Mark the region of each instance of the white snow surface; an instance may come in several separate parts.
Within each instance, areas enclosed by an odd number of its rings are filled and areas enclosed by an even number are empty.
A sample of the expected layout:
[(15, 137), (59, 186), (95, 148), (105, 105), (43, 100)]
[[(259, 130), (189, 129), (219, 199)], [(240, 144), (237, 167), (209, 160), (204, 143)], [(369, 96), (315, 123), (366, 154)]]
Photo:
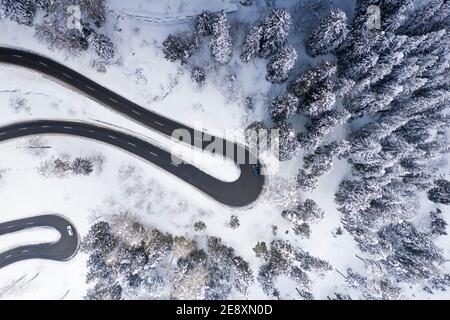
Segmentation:
[[(262, 197), (252, 207), (236, 210), (221, 205), (166, 172), (123, 151), (97, 142), (69, 136), (42, 136), (42, 144), (52, 147), (41, 152), (27, 148), (29, 139), (25, 138), (0, 143), (0, 202), (2, 206), (0, 221), (7, 221), (48, 212), (55, 212), (68, 217), (76, 226), (81, 236), (85, 235), (93, 222), (107, 215), (128, 211), (137, 215), (147, 224), (178, 235), (193, 236), (193, 222), (200, 220), (206, 222), (208, 234), (220, 237), (250, 264), (256, 275), (260, 264), (252, 249), (259, 240), (269, 243), (276, 238), (287, 239), (315, 256), (329, 261), (334, 268), (343, 272), (349, 267), (359, 270), (363, 267), (355, 255), (357, 251), (354, 239), (347, 233), (337, 237), (332, 234), (340, 225), (340, 215), (334, 202), (334, 194), (339, 182), (349, 174), (349, 167), (343, 162), (337, 162), (332, 171), (319, 181), (319, 186), (313, 193), (303, 195), (316, 200), (325, 212), (325, 219), (312, 227), (311, 239), (301, 239), (290, 232), (290, 223), (280, 216), (282, 208)], [(32, 29), (4, 20), (0, 22), (0, 45), (19, 47), (50, 56), (131, 100), (165, 116), (190, 125), (196, 124), (211, 131), (222, 132), (227, 129), (242, 129), (252, 121), (267, 117), (266, 105), (272, 97), (283, 90), (283, 86), (271, 86), (265, 79), (265, 60), (259, 60), (247, 65), (242, 64), (236, 54), (228, 66), (213, 70), (211, 65), (206, 65), (209, 77), (205, 86), (199, 90), (192, 82), (188, 72), (178, 64), (165, 61), (161, 51), (161, 43), (169, 33), (189, 28), (188, 24), (178, 25), (155, 25), (136, 20), (128, 20), (120, 32), (115, 29), (111, 18), (106, 27), (116, 46), (117, 62), (109, 67), (106, 73), (99, 73), (92, 68), (94, 54), (90, 52), (74, 57), (60, 51), (52, 51), (34, 37)], [(77, 92), (39, 74), (10, 65), (0, 65), (0, 113), (1, 125), (17, 121), (47, 118), (86, 121), (134, 132), (167, 148), (173, 148), (171, 141), (114, 112)], [(86, 291), (86, 254), (79, 253), (69, 262), (55, 262), (44, 260), (23, 261), (0, 269), (0, 299), (82, 299)], [(227, 6), (234, 1), (168, 1), (129, 1), (109, 0), (111, 16), (152, 3), (150, 13), (169, 15), (189, 15), (205, 9), (218, 10), (217, 6)], [(73, 158), (78, 156), (93, 157), (102, 156), (104, 160), (88, 178), (70, 175), (60, 178), (46, 178), (37, 170), (46, 161), (63, 155)], [(313, 293), (317, 299), (327, 299), (345, 280), (333, 270), (322, 278), (313, 278)], [(201, 158), (194, 162), (199, 167), (225, 180), (233, 180), (239, 175), (234, 164), (212, 163)], [(302, 30), (294, 30), (291, 40), (300, 54), (294, 74), (316, 61), (304, 55)], [(301, 164), (299, 158), (280, 164), (279, 171), (268, 179), (294, 176)], [(230, 15), (230, 19), (256, 20), (260, 13), (254, 7), (246, 8), (239, 6), (237, 12)], [(297, 295), (292, 286), (292, 280), (281, 278), (277, 281), (283, 299), (296, 299)], [(256, 281), (250, 291), (249, 298), (267, 299)], [(246, 96), (254, 96), (255, 109), (252, 113), (244, 109), (243, 101)], [(232, 214), (239, 215), (240, 227), (233, 230), (227, 225)], [(236, 47), (246, 30), (241, 25), (233, 34)], [(25, 99), (25, 107), (18, 111), (9, 107), (17, 99)], [(232, 88), (224, 87), (225, 80), (232, 72), (236, 76)], [(276, 1), (279, 7), (293, 7), (295, 0)], [(335, 1), (344, 8), (351, 8), (352, 1)], [(272, 225), (278, 225), (278, 236), (272, 234)], [(447, 245), (445, 255), (450, 258), (450, 249)]]

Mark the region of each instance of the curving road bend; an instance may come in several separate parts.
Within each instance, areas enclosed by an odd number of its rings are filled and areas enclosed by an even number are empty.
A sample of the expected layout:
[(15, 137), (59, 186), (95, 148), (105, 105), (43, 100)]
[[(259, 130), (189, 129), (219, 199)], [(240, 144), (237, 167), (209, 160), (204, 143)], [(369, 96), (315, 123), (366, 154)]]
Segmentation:
[[(0, 141), (35, 134), (63, 134), (74, 135), (98, 140), (121, 148), (145, 159), (170, 172), (223, 204), (234, 207), (240, 207), (249, 205), (255, 201), (262, 191), (265, 179), (263, 175), (255, 174), (254, 164), (249, 163), (249, 159), (257, 158), (247, 148), (237, 143), (233, 143), (197, 130), (186, 125), (167, 118), (140, 106), (106, 88), (77, 72), (51, 59), (26, 51), (16, 49), (0, 47), (0, 62), (20, 66), (31, 69), (59, 80), (119, 113), (132, 119), (148, 128), (167, 136), (171, 137), (174, 131), (181, 129), (190, 134), (193, 139), (183, 142), (207, 151), (211, 141), (233, 151), (226, 155), (239, 166), (241, 173), (239, 178), (232, 182), (225, 182), (217, 179), (188, 164), (174, 165), (171, 161), (170, 153), (133, 136), (104, 128), (81, 123), (66, 121), (55, 121), (45, 120), (17, 123), (0, 128)], [(238, 157), (243, 155), (246, 160), (244, 164), (238, 163)], [(262, 165), (258, 160), (255, 166), (259, 169)]]
[(0, 223), (0, 236), (6, 234), (21, 231), (27, 229), (41, 227), (50, 227), (56, 229), (61, 235), (60, 239), (56, 242), (22, 246), (0, 253), (0, 269), (8, 265), (22, 260), (33, 259), (43, 259), (59, 261), (66, 261), (71, 259), (77, 252), (79, 245), (79, 237), (76, 228), (70, 221), (59, 215), (52, 214), (50, 215), (43, 215), (22, 219)]
[(137, 137), (103, 127), (80, 122), (47, 120), (40, 120), (36, 121), (31, 121), (15, 123), (7, 126), (0, 127), (0, 142), (15, 138), (33, 135), (44, 134), (62, 134), (82, 137), (104, 142), (122, 149), (140, 157), (173, 174), (221, 203), (231, 206), (244, 206), (258, 197), (260, 189), (255, 187), (255, 180), (258, 181), (254, 175), (252, 170), (242, 170), (238, 179), (232, 182), (225, 182), (217, 179), (211, 176), (194, 166), (184, 162), (180, 164), (173, 163), (171, 153)]

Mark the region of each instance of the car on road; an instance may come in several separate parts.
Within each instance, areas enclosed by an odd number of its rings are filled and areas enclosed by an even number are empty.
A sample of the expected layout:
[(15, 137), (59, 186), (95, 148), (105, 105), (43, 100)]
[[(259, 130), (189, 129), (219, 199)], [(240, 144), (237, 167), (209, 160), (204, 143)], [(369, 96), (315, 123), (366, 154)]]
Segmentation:
[(261, 169), (259, 165), (253, 165), (252, 167), (253, 175), (256, 176), (260, 176), (261, 174)]
[(67, 226), (67, 231), (69, 235), (69, 236), (73, 236), (73, 230), (71, 226)]

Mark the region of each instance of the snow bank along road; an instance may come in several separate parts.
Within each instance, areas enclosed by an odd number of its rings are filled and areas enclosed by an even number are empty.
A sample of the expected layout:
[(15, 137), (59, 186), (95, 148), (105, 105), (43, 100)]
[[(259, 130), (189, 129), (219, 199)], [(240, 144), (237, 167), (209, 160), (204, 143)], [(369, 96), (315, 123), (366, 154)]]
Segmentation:
[(28, 259), (44, 259), (62, 261), (70, 260), (76, 253), (78, 249), (79, 239), (78, 234), (74, 226), (66, 219), (59, 215), (41, 215), (34, 217), (11, 221), (0, 224), (0, 236), (9, 233), (20, 231), (26, 229), (40, 227), (51, 227), (57, 230), (61, 236), (57, 242), (22, 246), (0, 253), (0, 269), (15, 262)]
[[(175, 130), (182, 130), (189, 133), (191, 137), (201, 137), (200, 141), (195, 141), (195, 138), (183, 142), (205, 150), (212, 140), (227, 148), (233, 148), (234, 152), (230, 152), (228, 156), (240, 167), (240, 175), (237, 180), (230, 182), (224, 182), (209, 175), (195, 167), (184, 162), (180, 164), (173, 163), (170, 153), (134, 136), (101, 127), (78, 122), (42, 120), (17, 123), (0, 128), (0, 141), (25, 136), (39, 134), (63, 134), (74, 135), (98, 140), (121, 148), (145, 159), (183, 180), (223, 204), (234, 207), (246, 206), (254, 202), (262, 191), (264, 183), (264, 175), (255, 175), (254, 165), (245, 160), (244, 164), (238, 163), (238, 156), (245, 154), (245, 159), (254, 157), (246, 147), (196, 130), (186, 125), (164, 117), (140, 106), (130, 101), (73, 70), (51, 59), (26, 51), (16, 49), (0, 47), (0, 62), (22, 66), (50, 76), (67, 84), (95, 100), (153, 130), (170, 137)], [(257, 162), (256, 166), (261, 168), (261, 164)]]

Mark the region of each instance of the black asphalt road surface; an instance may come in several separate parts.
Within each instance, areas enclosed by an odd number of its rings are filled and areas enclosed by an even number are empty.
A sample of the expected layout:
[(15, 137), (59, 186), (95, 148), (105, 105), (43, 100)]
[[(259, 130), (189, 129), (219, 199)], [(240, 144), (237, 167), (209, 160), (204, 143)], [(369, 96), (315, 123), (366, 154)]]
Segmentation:
[[(34, 217), (0, 223), (0, 236), (6, 234), (32, 228), (43, 227), (50, 227), (56, 229), (61, 235), (60, 239), (56, 242), (22, 246), (0, 253), (0, 269), (15, 262), (30, 259), (43, 259), (59, 261), (66, 261), (71, 259), (76, 253), (78, 249), (79, 237), (76, 228), (70, 221), (59, 215), (41, 215)], [(71, 234), (69, 234), (68, 226), (70, 228)]]
[[(143, 158), (170, 172), (223, 204), (234, 207), (246, 206), (254, 202), (260, 194), (264, 185), (264, 175), (255, 175), (255, 165), (246, 160), (245, 164), (237, 164), (237, 156), (243, 153), (247, 160), (254, 156), (244, 146), (221, 139), (196, 130), (186, 125), (167, 118), (146, 109), (130, 101), (73, 70), (55, 61), (30, 52), (8, 48), (0, 48), (0, 62), (26, 67), (60, 80), (99, 102), (149, 128), (170, 137), (175, 129), (183, 129), (194, 137), (203, 137), (184, 142), (205, 150), (212, 140), (234, 150), (229, 157), (239, 166), (241, 173), (239, 178), (232, 182), (224, 182), (209, 175), (189, 164), (174, 165), (171, 160), (170, 153), (133, 136), (101, 127), (76, 122), (64, 121), (53, 121), (45, 120), (17, 123), (0, 128), (0, 141), (25, 136), (39, 134), (65, 134), (79, 136), (98, 140), (119, 147)], [(256, 167), (261, 169), (261, 164), (257, 162)]]

